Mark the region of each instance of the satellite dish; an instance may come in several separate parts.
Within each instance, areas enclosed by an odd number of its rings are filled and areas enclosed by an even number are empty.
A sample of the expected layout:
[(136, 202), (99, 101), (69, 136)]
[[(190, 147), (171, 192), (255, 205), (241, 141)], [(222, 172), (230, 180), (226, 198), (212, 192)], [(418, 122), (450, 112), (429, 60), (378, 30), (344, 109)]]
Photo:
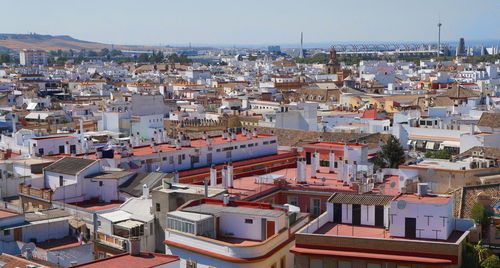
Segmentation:
[(395, 182), (391, 182), (390, 185), (391, 188), (393, 188), (397, 185), (396, 184)]
[(405, 208), (406, 206), (406, 201), (402, 200), (399, 200), (397, 203), (397, 205), (398, 209), (402, 209), (401, 210)]

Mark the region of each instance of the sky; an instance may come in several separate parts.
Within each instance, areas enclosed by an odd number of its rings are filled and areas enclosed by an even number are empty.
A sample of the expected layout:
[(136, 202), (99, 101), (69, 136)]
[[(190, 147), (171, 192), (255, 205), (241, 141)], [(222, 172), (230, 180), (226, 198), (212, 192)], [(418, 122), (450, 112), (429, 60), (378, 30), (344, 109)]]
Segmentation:
[(425, 42), (437, 42), (437, 24), (440, 17), (442, 24), (442, 40), (456, 41), (463, 36), (466, 40), (500, 40), (500, 0), (342, 0), (254, 0), (250, 1), (232, 0), (186, 0), (182, 1), (160, 0), (0, 0), (1, 18), (0, 33), (31, 33), (58, 35), (69, 35), (78, 39), (112, 44), (161, 45), (247, 45), (293, 44), (300, 42), (300, 32), (304, 32), (304, 43), (330, 43), (356, 41), (371, 42), (375, 41), (388, 42), (412, 41)]

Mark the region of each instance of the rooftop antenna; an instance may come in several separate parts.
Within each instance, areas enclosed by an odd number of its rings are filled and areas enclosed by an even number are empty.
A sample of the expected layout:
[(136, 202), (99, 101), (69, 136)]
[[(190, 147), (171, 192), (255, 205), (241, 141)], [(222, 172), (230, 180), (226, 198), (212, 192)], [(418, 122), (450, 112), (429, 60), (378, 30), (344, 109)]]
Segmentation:
[(437, 23), (438, 29), (438, 46), (437, 57), (439, 58), (441, 51), (441, 28), (442, 24), (440, 20), (440, 16), (439, 14), (438, 25)]

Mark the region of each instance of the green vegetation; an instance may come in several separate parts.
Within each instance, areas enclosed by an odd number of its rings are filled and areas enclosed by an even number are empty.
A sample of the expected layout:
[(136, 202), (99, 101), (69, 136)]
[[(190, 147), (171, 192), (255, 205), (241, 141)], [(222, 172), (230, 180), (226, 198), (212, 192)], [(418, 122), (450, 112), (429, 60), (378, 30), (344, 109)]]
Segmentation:
[(467, 268), (495, 268), (500, 267), (500, 259), (487, 248), (482, 245), (480, 240), (477, 244), (473, 244), (469, 242), (465, 242), (462, 255), (462, 267)]
[(448, 150), (444, 149), (440, 150), (435, 152), (431, 151), (426, 152), (425, 155), (426, 158), (446, 159), (450, 159), (451, 155), (451, 154)]
[(378, 153), (378, 154), (374, 159), (374, 164), (380, 168), (396, 168), (405, 162), (405, 157), (403, 149), (398, 139), (391, 135), (387, 141), (382, 147), (382, 151)]
[(182, 54), (180, 55), (173, 53), (167, 57), (168, 62), (173, 63), (190, 63), (193, 61), (187, 57), (188, 56)]
[(1, 54), (0, 55), (0, 64), (7, 63), (12, 63), (14, 60), (9, 54), (5, 53)]
[(480, 203), (475, 203), (471, 211), (471, 216), (476, 223), (480, 224), (484, 227), (489, 225), (490, 218), (493, 214), (491, 210), (487, 207)]

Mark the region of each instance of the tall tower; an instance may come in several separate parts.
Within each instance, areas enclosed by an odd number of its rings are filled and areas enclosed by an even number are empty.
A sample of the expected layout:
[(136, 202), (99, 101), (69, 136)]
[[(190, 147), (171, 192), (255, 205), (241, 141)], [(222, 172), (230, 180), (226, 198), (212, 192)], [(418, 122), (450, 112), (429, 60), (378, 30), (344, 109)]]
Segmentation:
[(437, 25), (438, 27), (438, 44), (437, 53), (437, 57), (439, 57), (441, 52), (441, 43), (440, 45), (441, 37), (441, 29), (442, 23), (439, 21)]
[(459, 42), (456, 49), (456, 55), (457, 57), (461, 56), (465, 56), (466, 54), (466, 49), (465, 45), (464, 38), (460, 38)]
[(300, 46), (299, 57), (300, 58), (304, 58), (303, 42), (303, 32), (301, 32)]

